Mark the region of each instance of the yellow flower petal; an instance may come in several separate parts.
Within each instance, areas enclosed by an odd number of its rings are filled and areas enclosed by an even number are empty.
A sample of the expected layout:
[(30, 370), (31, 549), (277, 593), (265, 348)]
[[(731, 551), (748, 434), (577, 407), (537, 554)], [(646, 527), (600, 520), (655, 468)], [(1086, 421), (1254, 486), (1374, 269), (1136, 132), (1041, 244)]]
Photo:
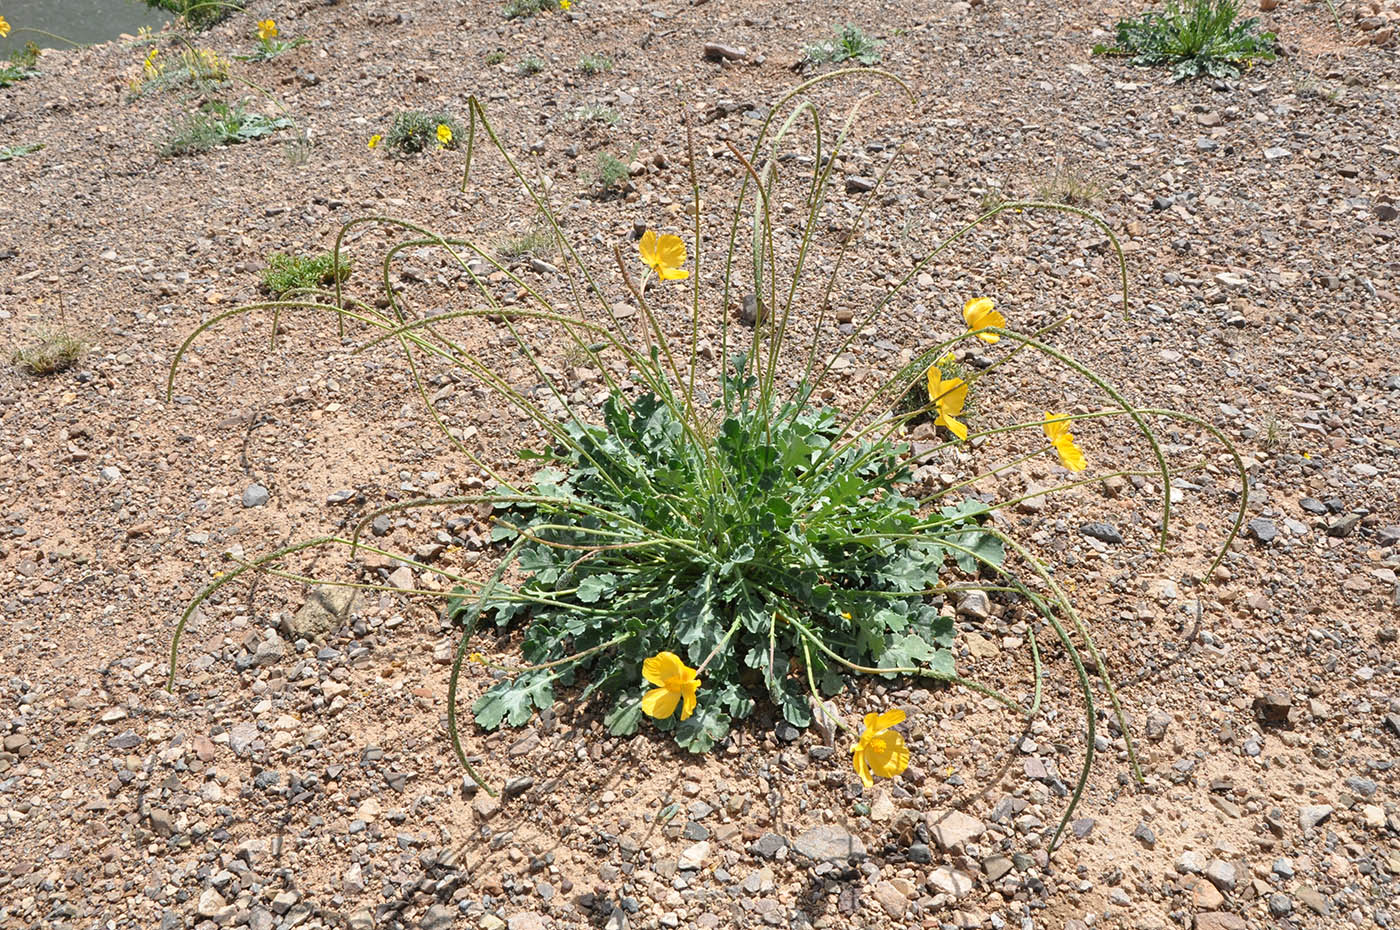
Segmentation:
[[(973, 299), (966, 302), (963, 309), (963, 316), (969, 329), (973, 330), (989, 327), (1005, 328), (1006, 322), (1004, 316), (998, 312), (994, 310), (995, 303), (992, 298), (983, 297)], [(978, 333), (978, 339), (990, 344), (998, 342), (1000, 338), (996, 333)]]
[(904, 722), (906, 718), (905, 712), (899, 708), (894, 708), (878, 715), (875, 722), (877, 730), (885, 730)]
[(680, 694), (662, 687), (647, 691), (642, 700), (642, 709), (645, 714), (658, 719), (671, 717), (681, 698)]
[(453, 133), (450, 127), (445, 124), (438, 124), (436, 128), (436, 137), (440, 144), (446, 145), (453, 140)]
[(683, 241), (678, 236), (667, 234), (661, 236), (657, 242), (657, 257), (662, 264), (676, 269), (687, 261), (687, 252)]
[(1072, 421), (1064, 414), (1053, 414), (1046, 411), (1044, 418), (1043, 430), (1046, 437), (1052, 442), (1061, 436), (1069, 434)]
[(890, 778), (900, 775), (907, 769), (911, 756), (901, 734), (891, 731), (881, 735), (867, 751), (868, 763), (872, 771), (879, 776)]
[(968, 392), (968, 384), (960, 378), (950, 378), (942, 381), (939, 396), (936, 401), (937, 406), (940, 412), (946, 415), (956, 415), (962, 412)]
[(968, 432), (967, 427), (963, 423), (952, 416), (947, 414), (942, 414), (935, 421), (935, 426), (944, 426), (959, 439), (965, 441), (967, 438)]
[(658, 268), (660, 263), (657, 253), (657, 235), (652, 229), (647, 229), (641, 238), (638, 245), (640, 255), (644, 263), (654, 270)]
[(257, 22), (257, 34), (259, 39), (266, 40), (276, 37), (279, 33), (275, 21), (270, 19)]
[(854, 748), (853, 761), (853, 767), (855, 771), (860, 778), (865, 787), (873, 787), (874, 782), (868, 765), (865, 756), (863, 745), (859, 744)]
[(7, 37), (11, 31), (11, 25), (5, 20), (3, 16), (0, 16), (0, 38)]
[(697, 705), (696, 691), (699, 684), (698, 680), (692, 680), (684, 685), (681, 694), (683, 702), (680, 718), (683, 722), (692, 715)]
[(368, 148), (373, 149), (377, 147), (382, 140), (382, 134), (373, 134), (368, 141)]
[(677, 676), (683, 664), (677, 655), (667, 650), (645, 660), (643, 664), (643, 676), (646, 681), (663, 688), (669, 680)]
[(1052, 441), (1064, 467), (1074, 472), (1083, 471), (1087, 466), (1087, 461), (1082, 451), (1076, 444), (1072, 435), (1066, 433)]

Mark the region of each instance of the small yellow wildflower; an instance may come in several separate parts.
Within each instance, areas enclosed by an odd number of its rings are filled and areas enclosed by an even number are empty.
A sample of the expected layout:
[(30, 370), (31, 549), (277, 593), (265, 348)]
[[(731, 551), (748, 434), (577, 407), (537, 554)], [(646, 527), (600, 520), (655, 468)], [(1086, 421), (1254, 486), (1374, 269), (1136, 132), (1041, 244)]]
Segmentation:
[(559, 6), (560, 10), (566, 12), (570, 10), (571, 6), (571, 0), (559, 0)]
[(257, 22), (257, 35), (260, 40), (269, 40), (278, 36), (279, 32), (275, 20), (268, 19)]
[(3, 16), (0, 16), (0, 38), (7, 37), (11, 31), (11, 25), (5, 20)]
[(944, 379), (937, 365), (931, 365), (927, 372), (927, 386), (929, 399), (939, 413), (935, 421), (935, 426), (943, 426), (961, 440), (966, 440), (968, 433), (966, 426), (955, 417), (963, 411), (968, 391), (968, 384), (960, 378)]
[(872, 774), (884, 777), (895, 777), (904, 772), (910, 762), (910, 753), (900, 733), (891, 729), (905, 720), (905, 713), (897, 708), (878, 714), (867, 714), (864, 719), (864, 730), (858, 742), (853, 748), (853, 768), (867, 788), (874, 785)]
[[(963, 309), (963, 316), (969, 329), (974, 330), (986, 327), (1005, 328), (1006, 321), (1002, 314), (994, 310), (995, 303), (992, 298), (983, 297), (967, 301)], [(979, 333), (977, 338), (989, 344), (998, 342), (1001, 337), (994, 333)]]
[(1077, 445), (1070, 430), (1070, 421), (1065, 414), (1052, 414), (1046, 411), (1043, 431), (1055, 448), (1063, 465), (1071, 471), (1083, 471), (1087, 465), (1087, 461), (1082, 451)]
[(693, 713), (697, 703), (696, 692), (701, 682), (697, 677), (696, 670), (690, 668), (674, 653), (663, 651), (643, 662), (643, 677), (649, 682), (658, 686), (645, 694), (642, 700), (643, 713), (658, 719), (670, 717), (675, 711), (677, 704), (682, 704), (680, 719), (684, 721)]
[(450, 143), (453, 139), (453, 133), (450, 127), (445, 124), (438, 124), (436, 128), (436, 136), (439, 143), (444, 146)]
[(479, 652), (473, 652), (468, 656), (468, 661), (478, 664), (485, 664), (485, 657)]
[(369, 149), (374, 149), (379, 145), (382, 140), (382, 135), (377, 133), (370, 136), (367, 145)]
[(684, 243), (678, 236), (667, 234), (659, 236), (655, 231), (647, 229), (639, 243), (639, 250), (642, 260), (663, 280), (681, 280), (689, 277), (689, 272), (679, 267), (687, 261), (687, 255)]

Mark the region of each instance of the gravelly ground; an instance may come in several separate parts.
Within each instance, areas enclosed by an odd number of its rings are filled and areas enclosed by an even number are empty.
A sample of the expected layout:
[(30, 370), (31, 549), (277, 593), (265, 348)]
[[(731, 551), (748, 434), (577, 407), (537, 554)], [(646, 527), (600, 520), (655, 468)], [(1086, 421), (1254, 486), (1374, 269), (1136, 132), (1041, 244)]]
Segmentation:
[[(850, 4), (839, 13), (884, 40), (883, 63), (918, 91), (913, 106), (889, 92), (867, 105), (837, 178), (872, 178), (897, 158), (877, 193), (838, 181), (818, 227), (828, 253), (874, 196), (821, 334), (834, 339), (929, 248), (999, 196), (1086, 196), (1124, 243), (1132, 294), (1126, 319), (1116, 303), (1108, 238), (1076, 217), (1004, 216), (946, 252), (836, 363), (842, 404), (931, 341), (958, 333), (962, 300), (988, 293), (1018, 329), (1073, 315), (1053, 339), (1135, 398), (1208, 417), (1241, 449), (1250, 477), (1248, 528), (1213, 575), (1199, 583), (1237, 505), (1228, 457), (1192, 425), (1162, 425), (1172, 462), (1211, 459), (1181, 485), (1167, 554), (1153, 550), (1162, 487), (1139, 475), (1021, 504), (1003, 518), (1058, 568), (1099, 635), (1141, 751), (1146, 785), (1132, 784), (1121, 734), (1101, 711), (1098, 760), (1069, 839), (1050, 860), (1045, 849), (1083, 757), (1084, 721), (1066, 657), (1048, 651), (1047, 713), (1028, 732), (968, 691), (873, 685), (836, 703), (848, 718), (895, 702), (907, 707), (914, 763), (904, 777), (862, 792), (844, 747), (758, 719), (712, 757), (694, 760), (647, 733), (619, 741), (566, 701), (525, 730), (469, 737), (504, 801), (468, 792), (442, 734), (449, 636), (430, 602), (371, 592), (350, 603), (273, 578), (224, 597), (191, 624), (173, 693), (162, 689), (174, 620), (228, 551), (249, 554), (336, 529), (387, 500), (477, 488), (480, 476), (434, 433), (393, 353), (351, 354), (324, 317), (291, 316), (272, 351), (265, 317), (236, 320), (197, 344), (166, 403), (164, 377), (175, 349), (203, 318), (257, 297), (257, 275), (270, 252), (328, 247), (341, 223), (364, 213), (392, 215), (496, 242), (533, 220), (521, 192), (488, 167), (460, 194), (460, 154), (394, 160), (364, 146), (403, 107), (463, 109), (477, 93), (517, 154), (552, 179), (551, 200), (621, 302), (627, 295), (603, 259), (640, 224), (690, 234), (681, 112), (692, 114), (711, 249), (739, 172), (723, 140), (752, 141), (758, 112), (796, 82), (802, 44), (822, 37), (835, 13), (801, 4), (576, 2), (572, 13), (506, 24), (491, 3), (253, 5), (311, 44), (270, 63), (238, 66), (291, 112), (315, 143), (299, 165), (272, 139), (175, 160), (156, 155), (179, 96), (128, 97), (144, 51), (124, 43), (43, 57), (40, 77), (0, 91), (0, 143), (45, 142), (43, 151), (0, 165), (0, 327), (15, 346), (45, 321), (83, 333), (96, 347), (78, 368), (41, 380), (7, 368), (0, 377), (0, 703), (0, 927), (943, 927), (1390, 926), (1400, 859), (1397, 513), (1400, 387), (1395, 194), (1400, 145), (1392, 6), (1345, 6), (1284, 2), (1264, 15), (1287, 54), (1233, 82), (1180, 85), (1087, 52), (1126, 7), (1045, 3)], [(1003, 605), (962, 599), (960, 666), (999, 686), (1027, 694), (1026, 623)], [(413, 512), (377, 528), (374, 541), (477, 574), (494, 564), (478, 514)], [(978, 389), (986, 422), (1038, 416), (1043, 405), (1092, 410), (1100, 397), (1047, 362), (1022, 357)], [(512, 463), (523, 428), (470, 383), (434, 381), (448, 423), (495, 464)], [(463, 281), (434, 255), (411, 253), (393, 274), (416, 311), (457, 306)], [(1120, 427), (1081, 430), (1093, 467), (1140, 467), (1144, 449)], [(939, 458), (919, 477), (931, 489), (1001, 460), (989, 444)], [(1057, 482), (1051, 463), (1034, 461), (978, 487), (1003, 499)], [(639, 162), (627, 194), (591, 197), (600, 151)], [(812, 91), (832, 125), (876, 80), (864, 78)], [(353, 289), (370, 298), (378, 231), (355, 237)], [(253, 16), (239, 16), (198, 41), (227, 53), (246, 49)], [(499, 326), (469, 333), (484, 358), (511, 357)], [(602, 382), (558, 353), (552, 360), (590, 401)], [(701, 58), (706, 41), (746, 48), (747, 60), (723, 65)], [(432, 584), (370, 558), (367, 580)], [(574, 65), (585, 51), (613, 57), (612, 71), (583, 76)], [(574, 119), (590, 103), (617, 111), (616, 127)], [(311, 568), (346, 581), (355, 575), (331, 554)], [(557, 296), (563, 284), (522, 262), (520, 271)], [(516, 72), (530, 54), (549, 62), (538, 76)], [(1081, 532), (1108, 522), (1121, 544)]]

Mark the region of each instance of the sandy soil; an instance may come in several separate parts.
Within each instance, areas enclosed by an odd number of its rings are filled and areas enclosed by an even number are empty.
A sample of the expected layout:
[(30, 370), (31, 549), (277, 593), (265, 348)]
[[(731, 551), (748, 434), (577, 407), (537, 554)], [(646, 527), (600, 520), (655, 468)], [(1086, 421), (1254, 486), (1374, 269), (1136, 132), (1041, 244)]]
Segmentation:
[[(1156, 927), (1391, 926), (1400, 867), (1400, 666), (1397, 662), (1400, 406), (1397, 185), (1400, 149), (1393, 7), (1321, 4), (1286, 0), (1262, 15), (1287, 54), (1233, 81), (1180, 84), (1089, 52), (1127, 7), (1119, 3), (747, 4), (576, 0), (571, 12), (506, 22), (494, 3), (408, 1), (256, 4), (195, 42), (227, 54), (248, 51), (254, 18), (311, 42), (268, 63), (237, 63), (251, 108), (291, 115), (299, 130), (183, 158), (158, 155), (172, 120), (199, 101), (177, 91), (131, 97), (145, 48), (126, 42), (43, 56), (40, 76), (0, 91), (0, 145), (43, 142), (43, 150), (0, 164), (0, 333), (16, 348), (44, 324), (80, 334), (94, 346), (80, 365), (50, 377), (0, 370), (0, 927), (325, 927)], [(267, 314), (238, 317), (199, 340), (165, 399), (171, 357), (202, 320), (260, 296), (257, 277), (272, 252), (323, 250), (354, 216), (389, 215), (498, 246), (535, 222), (521, 189), (489, 158), (461, 193), (462, 152), (399, 158), (365, 144), (403, 108), (465, 111), (475, 93), (528, 171), (550, 177), (549, 200), (618, 303), (628, 298), (608, 255), (650, 225), (692, 241), (683, 117), (693, 119), (702, 198), (708, 338), (721, 315), (718, 260), (740, 168), (724, 141), (750, 146), (765, 108), (800, 80), (801, 53), (839, 18), (882, 40), (882, 64), (916, 90), (912, 105), (872, 76), (821, 85), (810, 94), (830, 127), (872, 89), (819, 224), (818, 270), (858, 231), (824, 322), (808, 308), (795, 327), (829, 345), (931, 247), (1000, 197), (1083, 196), (1124, 243), (1132, 296), (1126, 318), (1116, 303), (1114, 254), (1104, 233), (1073, 215), (1005, 215), (947, 251), (840, 357), (830, 401), (845, 405), (931, 341), (959, 333), (962, 301), (986, 293), (1020, 330), (1072, 315), (1054, 340), (1140, 403), (1183, 409), (1213, 421), (1241, 449), (1250, 479), (1248, 526), (1217, 571), (1202, 579), (1239, 503), (1230, 459), (1199, 427), (1162, 424), (1172, 462), (1211, 461), (1178, 486), (1168, 552), (1155, 551), (1161, 482), (1138, 476), (1026, 501), (1000, 518), (1056, 567), (1096, 631), (1128, 713), (1146, 783), (1132, 781), (1122, 735), (1100, 707), (1097, 761), (1067, 843), (1045, 850), (1084, 757), (1085, 720), (1067, 656), (1047, 648), (1046, 712), (1029, 730), (967, 690), (872, 683), (834, 702), (845, 718), (900, 703), (915, 761), (904, 776), (862, 791), (842, 740), (789, 732), (762, 713), (710, 757), (691, 758), (650, 730), (621, 741), (567, 700), (523, 729), (467, 737), (503, 801), (468, 789), (443, 733), (450, 628), (433, 600), (373, 591), (325, 609), (326, 591), (271, 577), (220, 596), (190, 624), (172, 692), (162, 689), (175, 621), (225, 559), (344, 529), (384, 502), (481, 488), (481, 473), (435, 430), (394, 351), (340, 342), (329, 313), (288, 314), (273, 349)], [(495, 565), (481, 513), (467, 508), (401, 513), (374, 531), (374, 543), (479, 577)], [(511, 470), (531, 431), (480, 386), (429, 365), (425, 374), (450, 427), (491, 465)], [(1004, 604), (962, 602), (959, 668), (1028, 696), (1027, 620)], [(1101, 404), (1094, 389), (1027, 355), (978, 386), (978, 414), (988, 423)], [(390, 274), (414, 314), (474, 302), (462, 273), (432, 251), (410, 250)], [(295, 567), (330, 579), (433, 586), (389, 560), (329, 553)], [(1121, 426), (1079, 430), (1095, 468), (1142, 468), (1146, 449)], [(919, 475), (930, 490), (1006, 459), (1016, 446), (984, 444), (939, 457)], [(463, 340), (523, 387), (534, 382), (501, 324), (464, 325)], [(351, 292), (372, 301), (388, 232), (364, 226), (351, 235)], [(590, 410), (603, 384), (541, 328), (524, 327)], [(1059, 480), (1039, 459), (977, 486), (1001, 500)], [(625, 188), (599, 198), (593, 175), (599, 152), (637, 163)], [(563, 276), (520, 259), (517, 273), (562, 302)], [(613, 69), (587, 76), (576, 65), (585, 52), (611, 57)], [(744, 49), (737, 62), (704, 57), (705, 42)], [(513, 640), (480, 636), (477, 647), (508, 658)], [(611, 109), (616, 125), (579, 118), (590, 105)], [(667, 326), (684, 330), (684, 299), (674, 299)], [(491, 681), (472, 669), (468, 700)], [(892, 162), (883, 187), (860, 190)]]

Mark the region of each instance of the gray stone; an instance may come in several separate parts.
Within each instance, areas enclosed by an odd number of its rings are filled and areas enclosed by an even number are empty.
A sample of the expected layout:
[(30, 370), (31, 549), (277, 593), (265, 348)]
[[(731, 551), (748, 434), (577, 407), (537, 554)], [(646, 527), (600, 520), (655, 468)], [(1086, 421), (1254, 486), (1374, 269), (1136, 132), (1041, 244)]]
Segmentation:
[(944, 866), (933, 870), (928, 877), (927, 883), (930, 890), (947, 894), (957, 898), (961, 898), (970, 893), (973, 887), (973, 881), (971, 877), (959, 871)]
[(701, 840), (686, 848), (680, 855), (678, 861), (678, 869), (685, 871), (697, 871), (702, 867), (710, 852), (710, 842)]
[(1300, 826), (1306, 830), (1317, 826), (1327, 821), (1333, 813), (1333, 808), (1329, 805), (1311, 805), (1300, 808), (1299, 817)]
[(1370, 779), (1358, 776), (1349, 776), (1344, 783), (1347, 788), (1355, 792), (1362, 797), (1369, 798), (1375, 795), (1378, 789), (1377, 783)]
[(1330, 914), (1330, 905), (1327, 898), (1312, 887), (1302, 884), (1295, 892), (1298, 899), (1306, 906), (1320, 916), (1326, 916)]
[(864, 857), (866, 852), (863, 842), (840, 826), (832, 824), (823, 824), (809, 829), (792, 841), (792, 848), (798, 853), (814, 861), (831, 860), (843, 860), (853, 857)]
[(270, 498), (270, 494), (267, 488), (258, 483), (254, 483), (245, 489), (242, 495), (242, 505), (246, 508), (260, 507), (266, 504)]
[(1229, 863), (1218, 859), (1211, 862), (1205, 872), (1207, 878), (1219, 889), (1223, 892), (1229, 892), (1233, 890), (1237, 879), (1235, 867)]
[(1185, 850), (1176, 862), (1176, 870), (1183, 874), (1201, 874), (1205, 872), (1208, 864), (1204, 856), (1193, 850)]
[(979, 820), (961, 811), (955, 809), (939, 814), (928, 814), (928, 824), (932, 837), (940, 849), (947, 850), (958, 848), (982, 835), (985, 831), (985, 825)]
[(1092, 522), (1081, 525), (1080, 530), (1082, 534), (1109, 544), (1122, 544), (1124, 540), (1117, 528), (1108, 523)]
[(846, 189), (847, 193), (863, 193), (873, 191), (876, 185), (876, 181), (872, 178), (855, 175), (846, 177)]
[(1288, 149), (1278, 146), (1265, 148), (1263, 154), (1267, 162), (1277, 162), (1288, 158), (1292, 155)]
[(1278, 919), (1287, 916), (1293, 912), (1293, 905), (1292, 901), (1286, 894), (1280, 893), (1274, 893), (1269, 895), (1268, 900), (1268, 907), (1271, 915)]
[(1152, 830), (1144, 823), (1139, 823), (1132, 832), (1133, 837), (1139, 840), (1145, 846), (1150, 849), (1154, 848), (1156, 843), (1156, 837)]
[(228, 744), (231, 750), (239, 757), (245, 756), (250, 752), (252, 744), (258, 737), (258, 730), (256, 724), (250, 721), (246, 721), (233, 725), (228, 734)]
[(1270, 544), (1277, 536), (1277, 529), (1273, 521), (1263, 518), (1255, 518), (1248, 521), (1246, 529), (1247, 534), (1263, 544)]
[(442, 904), (435, 904), (427, 910), (420, 923), (420, 930), (452, 930), (456, 913), (455, 909)]
[(753, 843), (752, 848), (755, 853), (764, 858), (771, 859), (775, 857), (779, 851), (787, 847), (789, 842), (782, 836), (771, 832), (766, 832)]
[(312, 589), (304, 605), (292, 617), (284, 616), (279, 623), (279, 632), (288, 640), (294, 642), (298, 640), (317, 641), (323, 640), (348, 614), (356, 594), (355, 589), (329, 585), (320, 585)]
[(909, 903), (907, 898), (890, 881), (881, 881), (874, 888), (872, 896), (891, 918), (899, 919), (903, 917)]

